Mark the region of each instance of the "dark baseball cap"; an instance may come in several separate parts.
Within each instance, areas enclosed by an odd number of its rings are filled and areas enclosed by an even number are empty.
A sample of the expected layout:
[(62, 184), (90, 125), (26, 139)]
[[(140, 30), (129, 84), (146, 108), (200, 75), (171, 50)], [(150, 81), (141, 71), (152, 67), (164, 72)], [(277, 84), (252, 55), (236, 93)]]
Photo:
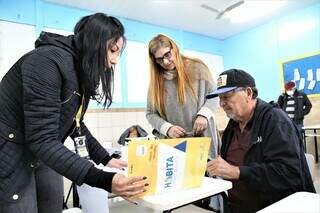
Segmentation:
[(209, 99), (216, 97), (220, 94), (222, 94), (233, 90), (239, 87), (255, 87), (255, 81), (253, 77), (251, 75), (244, 71), (239, 69), (230, 69), (221, 73), (217, 81), (217, 89), (211, 93), (210, 93), (205, 97)]

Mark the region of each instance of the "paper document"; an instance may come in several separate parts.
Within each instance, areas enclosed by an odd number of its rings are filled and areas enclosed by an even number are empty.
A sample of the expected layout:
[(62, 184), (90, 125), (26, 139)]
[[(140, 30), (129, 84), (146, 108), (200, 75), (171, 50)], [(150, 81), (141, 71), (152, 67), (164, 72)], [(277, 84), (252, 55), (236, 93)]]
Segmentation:
[(195, 138), (166, 139), (154, 140), (131, 141), (128, 146), (128, 176), (147, 176), (149, 185), (146, 192), (142, 195), (165, 193), (187, 188), (199, 187), (202, 183), (202, 182), (206, 168), (208, 155), (211, 139), (206, 137), (199, 137)]

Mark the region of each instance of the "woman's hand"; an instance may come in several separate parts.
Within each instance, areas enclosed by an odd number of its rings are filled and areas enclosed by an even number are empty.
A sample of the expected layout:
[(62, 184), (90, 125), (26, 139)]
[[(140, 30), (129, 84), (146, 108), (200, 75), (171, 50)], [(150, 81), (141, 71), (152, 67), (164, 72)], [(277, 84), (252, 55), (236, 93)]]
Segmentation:
[(121, 174), (115, 174), (112, 180), (112, 193), (113, 193), (122, 197), (130, 202), (133, 202), (132, 197), (142, 193), (146, 191), (146, 187), (149, 185), (146, 180), (147, 179), (146, 177), (138, 176), (128, 178)]
[(186, 130), (179, 126), (171, 126), (168, 131), (167, 134), (170, 138), (178, 138), (182, 137), (186, 135)]
[(124, 169), (124, 167), (127, 167), (127, 162), (124, 161), (119, 159), (112, 158), (108, 163), (107, 166), (113, 168)]
[(195, 122), (194, 123), (193, 130), (193, 134), (194, 136), (198, 136), (202, 135), (202, 133), (206, 130), (208, 126), (208, 122), (207, 118), (201, 115), (198, 115), (196, 118)]

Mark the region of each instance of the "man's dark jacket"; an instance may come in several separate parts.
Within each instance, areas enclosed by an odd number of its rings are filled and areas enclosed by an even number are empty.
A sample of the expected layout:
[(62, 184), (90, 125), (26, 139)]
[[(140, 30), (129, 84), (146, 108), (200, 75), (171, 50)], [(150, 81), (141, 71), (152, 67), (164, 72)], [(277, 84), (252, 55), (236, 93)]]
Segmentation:
[[(3, 78), (0, 84), (0, 202), (17, 202), (23, 195), (23, 189), (30, 180), (34, 162), (39, 160), (77, 184), (82, 184), (86, 175), (93, 164), (70, 151), (63, 144), (64, 140), (73, 133), (75, 124), (74, 120), (81, 98), (82, 92), (80, 88), (78, 75), (79, 75), (77, 51), (73, 36), (66, 37), (48, 33), (42, 33), (36, 43), (36, 49), (26, 54), (18, 61), (13, 66)], [(81, 121), (82, 131), (87, 137), (87, 143), (90, 157), (97, 163), (110, 158), (105, 150), (90, 133), (86, 127)], [(85, 110), (88, 106), (89, 98), (86, 94), (85, 103)], [(13, 199), (19, 197), (17, 201)]]
[[(303, 124), (304, 116), (308, 114), (310, 111), (312, 107), (312, 105), (306, 94), (297, 90), (295, 90), (294, 95), (293, 93), (295, 111), (294, 112), (294, 117), (293, 121), (297, 124)], [(287, 106), (287, 101), (289, 96), (285, 93), (284, 93), (279, 96), (278, 101), (279, 106), (285, 111)]]
[[(240, 176), (239, 180), (244, 182), (255, 194), (259, 201), (259, 209), (246, 209), (245, 212), (253, 212), (263, 208), (293, 193), (301, 191), (315, 192), (311, 177), (305, 157), (301, 138), (295, 125), (291, 122), (286, 114), (279, 108), (258, 99), (257, 104), (252, 119), (252, 128), (250, 146), (244, 157), (243, 166), (240, 166)], [(221, 155), (225, 160), (227, 151), (234, 133), (234, 127), (239, 124), (232, 120), (230, 120), (223, 134), (222, 141)]]

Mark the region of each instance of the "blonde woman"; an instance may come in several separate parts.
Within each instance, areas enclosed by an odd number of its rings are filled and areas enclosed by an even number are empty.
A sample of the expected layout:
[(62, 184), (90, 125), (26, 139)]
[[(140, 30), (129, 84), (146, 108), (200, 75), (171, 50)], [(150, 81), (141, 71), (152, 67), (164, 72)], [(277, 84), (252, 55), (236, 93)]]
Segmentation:
[[(159, 34), (149, 42), (150, 81), (147, 104), (146, 118), (154, 129), (153, 133), (160, 138), (175, 138), (195, 136), (207, 136), (212, 138), (212, 142), (209, 155), (212, 159), (218, 155), (218, 151), (221, 143), (217, 130), (213, 115), (213, 111), (218, 107), (218, 102), (214, 99), (205, 99), (206, 94), (216, 89), (216, 85), (207, 66), (201, 60), (184, 56), (180, 52), (178, 47), (174, 41), (165, 35)], [(222, 197), (215, 196), (211, 198), (209, 208), (216, 210), (223, 210)], [(207, 207), (200, 204), (203, 208)]]
[(205, 99), (206, 94), (215, 89), (216, 85), (212, 79), (209, 69), (201, 60), (187, 57), (181, 54), (175, 42), (165, 35), (159, 34), (149, 42), (150, 80), (146, 116), (148, 121), (161, 138), (177, 138), (191, 136), (211, 136), (218, 146), (219, 139), (213, 117), (213, 112), (217, 106), (217, 101), (212, 99), (208, 100)]

